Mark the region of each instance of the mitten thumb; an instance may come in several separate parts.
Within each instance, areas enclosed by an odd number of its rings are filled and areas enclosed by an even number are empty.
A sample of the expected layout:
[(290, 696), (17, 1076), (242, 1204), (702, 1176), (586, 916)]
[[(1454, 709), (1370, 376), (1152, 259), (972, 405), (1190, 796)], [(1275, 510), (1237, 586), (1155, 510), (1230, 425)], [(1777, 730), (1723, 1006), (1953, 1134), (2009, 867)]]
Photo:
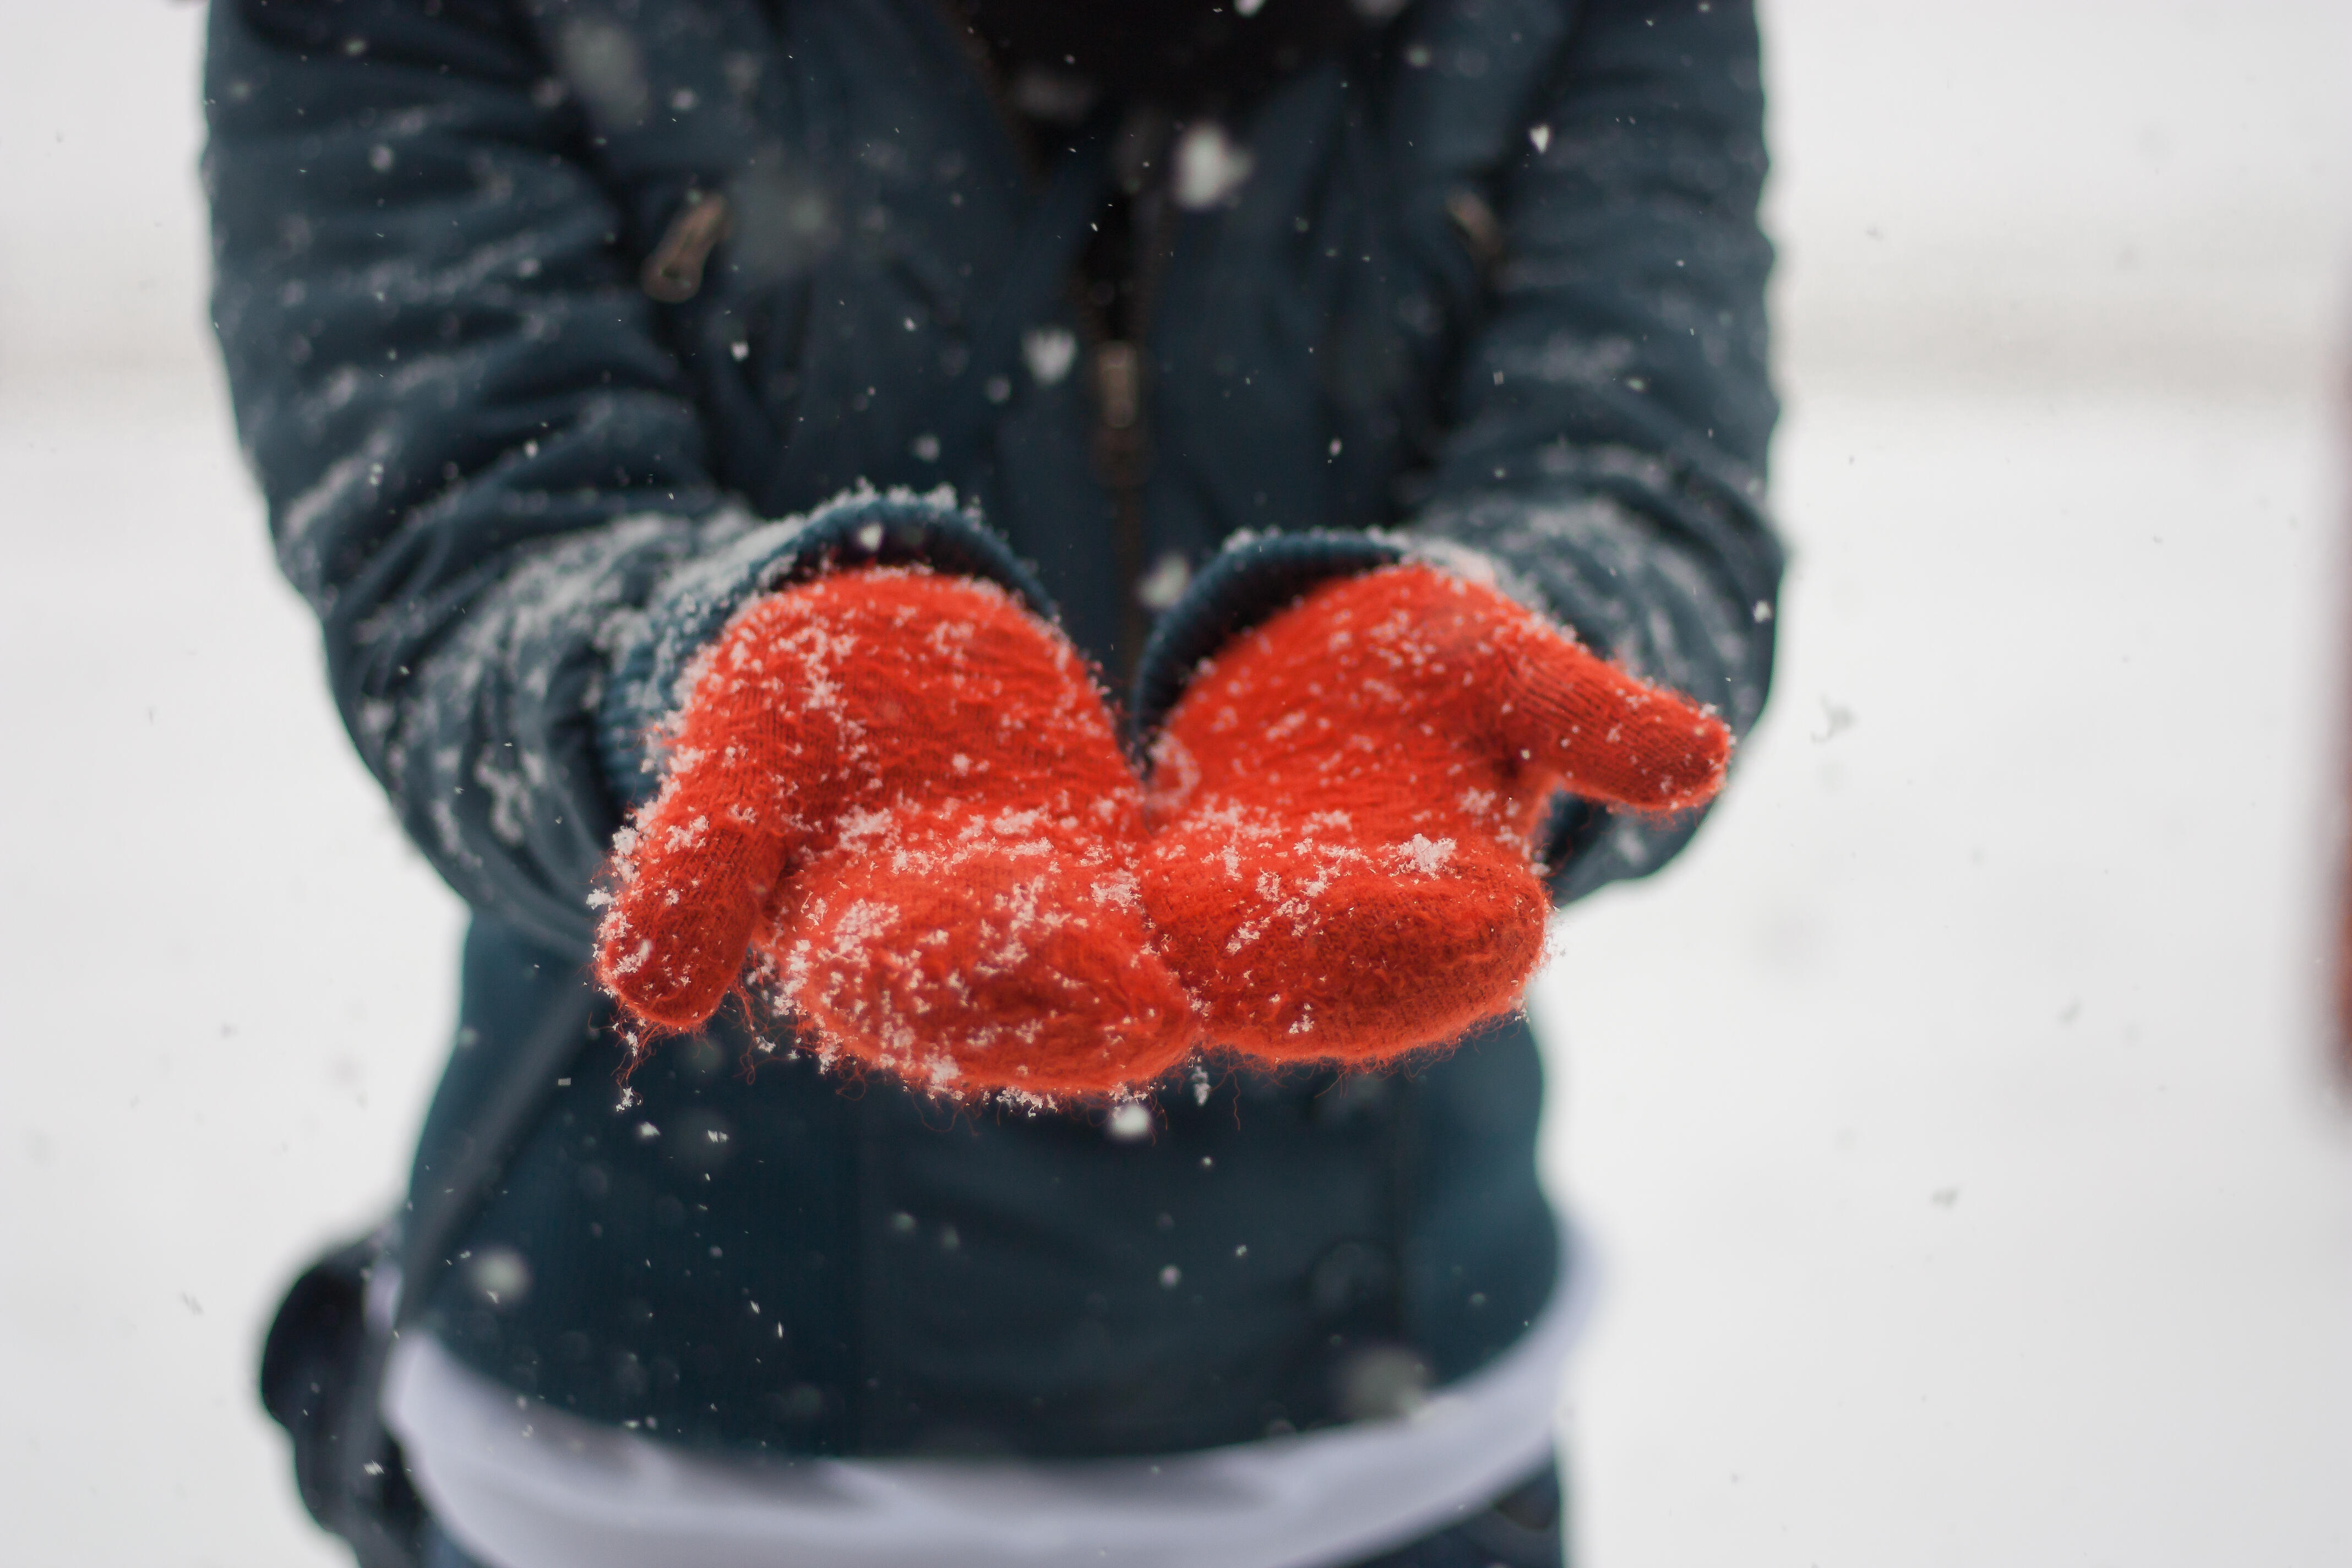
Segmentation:
[(1557, 631), (1533, 625), (1515, 627), (1502, 641), (1503, 740), (1526, 766), (1557, 773), (1565, 788), (1580, 796), (1639, 811), (1673, 812), (1702, 805), (1721, 788), (1731, 747), (1729, 729), (1712, 712), (1671, 691), (1640, 681)]
[(618, 883), (599, 930), (596, 971), (599, 981), (636, 1018), (663, 1031), (689, 1032), (700, 1027), (719, 1006), (741, 971), (752, 934), (785, 869), (785, 841), (738, 819), (737, 812), (679, 791), (661, 801), (616, 846)]

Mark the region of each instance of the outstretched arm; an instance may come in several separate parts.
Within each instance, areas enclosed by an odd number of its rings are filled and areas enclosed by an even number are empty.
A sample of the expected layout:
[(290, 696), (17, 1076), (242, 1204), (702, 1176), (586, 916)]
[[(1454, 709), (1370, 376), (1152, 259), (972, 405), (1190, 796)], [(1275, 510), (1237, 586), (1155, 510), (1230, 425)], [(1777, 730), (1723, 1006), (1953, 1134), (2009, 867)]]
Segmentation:
[[(1635, 675), (1716, 707), (1738, 732), (1755, 723), (1768, 691), (1781, 553), (1763, 509), (1767, 444), (1779, 408), (1768, 378), (1764, 290), (1772, 256), (1756, 218), (1766, 168), (1757, 32), (1752, 5), (1738, 0), (1600, 0), (1579, 8), (1555, 73), (1528, 112), (1513, 163), (1494, 184), (1499, 248), (1488, 263), (1493, 313), (1459, 369), (1454, 426), (1415, 531), (1470, 544), (1531, 583), (1553, 616)], [(1557, 892), (1563, 900), (1661, 865), (1696, 831), (1696, 816), (1669, 821), (1578, 806), (1570, 811)]]
[(467, 900), (565, 949), (583, 946), (592, 916), (583, 899), (620, 818), (597, 763), (597, 714), (608, 654), (668, 569), (705, 548), (715, 505), (698, 422), (617, 247), (619, 217), (581, 159), (583, 130), (509, 7), (459, 0), (438, 5), (224, 0), (213, 8), (205, 87), (216, 268), (214, 306), (244, 446), (265, 491), (280, 565), (320, 617), (335, 698), (349, 731), (415, 842)]
[(1004, 584), (1034, 604), (1043, 594), (1003, 547), (946, 499), (865, 495), (770, 524), (729, 501), (704, 419), (634, 264), (663, 215), (622, 210), (599, 167), (593, 129), (551, 67), (537, 9), (484, 0), (223, 0), (213, 8), (206, 87), (216, 265), (215, 308), (244, 444), (266, 494), (281, 566), (320, 615), (335, 697), (351, 734), (415, 842), (463, 897), (560, 951), (586, 951), (593, 920), (586, 898), (626, 807), (652, 793), (646, 733), (675, 704), (685, 667), (746, 598), (823, 558), (919, 562)]
[[(1267, 518), (1297, 529), (1331, 519), (1350, 526), (1244, 538), (1213, 560), (1157, 629), (1139, 679), (1138, 717), (1153, 727), (1171, 711), (1201, 661), (1320, 582), (1418, 556), (1538, 607), (1635, 676), (1713, 706), (1739, 731), (1760, 712), (1769, 679), (1780, 552), (1762, 508), (1765, 451), (1777, 408), (1767, 377), (1763, 292), (1771, 256), (1756, 220), (1765, 166), (1753, 7), (1735, 0), (1490, 0), (1412, 7), (1385, 49), (1392, 78), (1378, 127), (1391, 257), (1389, 279), (1334, 263), (1321, 287), (1358, 289), (1356, 321), (1321, 343), (1329, 370), (1259, 378), (1255, 418), (1357, 414), (1373, 439), (1345, 445), (1378, 451), (1382, 370), (1404, 363), (1403, 346), (1363, 350), (1391, 316), (1425, 338), (1438, 392), (1402, 410), (1416, 470), (1399, 494), (1375, 463), (1332, 441), (1330, 479), (1299, 482)], [(1656, 868), (1691, 836), (1696, 816), (1666, 822), (1564, 798), (1540, 846), (1559, 900)], [(1292, 206), (1311, 200), (1315, 159), (1297, 157), (1258, 205), (1259, 228), (1286, 236)]]

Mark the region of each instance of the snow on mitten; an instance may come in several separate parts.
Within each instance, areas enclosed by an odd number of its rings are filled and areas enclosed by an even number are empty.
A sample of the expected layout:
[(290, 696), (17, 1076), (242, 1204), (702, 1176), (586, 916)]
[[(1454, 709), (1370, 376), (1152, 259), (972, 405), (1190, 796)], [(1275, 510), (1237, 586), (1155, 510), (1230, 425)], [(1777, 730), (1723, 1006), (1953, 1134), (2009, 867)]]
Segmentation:
[(754, 984), (793, 1013), (814, 1048), (955, 1094), (1013, 1089), (1045, 1096), (1097, 1094), (1156, 1078), (1180, 1061), (1193, 1039), (1187, 998), (1151, 949), (1131, 867), (1143, 841), (1141, 792), (1100, 697), (1069, 641), (992, 584), (915, 570), (874, 568), (838, 574), (753, 600), (735, 616), (699, 663), (670, 736), (666, 781), (615, 846), (615, 888), (599, 933), (598, 978), (640, 1022), (662, 1032), (698, 1029), (735, 987), (755, 949)]
[(1686, 700), (1635, 680), (1502, 595), (1422, 564), (1403, 564), (1324, 584), (1202, 665), (1172, 711), (1154, 753), (1143, 889), (1163, 953), (1193, 995), (1209, 1042), (1266, 1058), (1372, 1063), (1448, 1040), (1514, 1005), (1541, 959), (1549, 902), (1529, 842), (1555, 788), (1633, 811), (1666, 813), (1701, 805), (1720, 787), (1731, 741), (1724, 724)]

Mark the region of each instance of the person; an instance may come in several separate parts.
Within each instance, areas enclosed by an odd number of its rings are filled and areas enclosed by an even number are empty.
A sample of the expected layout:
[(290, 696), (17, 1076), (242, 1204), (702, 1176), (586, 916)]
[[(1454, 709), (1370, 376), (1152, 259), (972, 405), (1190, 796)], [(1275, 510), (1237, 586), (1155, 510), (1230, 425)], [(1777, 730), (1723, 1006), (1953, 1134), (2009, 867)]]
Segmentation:
[[(371, 1449), (299, 1328), (360, 1321), (297, 1288), (263, 1370), (314, 1509), (371, 1563), (661, 1564), (1560, 1563), (1567, 1531), (1550, 1435), (1557, 1374), (1588, 1272), (1537, 1178), (1539, 1054), (1514, 1004), (1554, 906), (1658, 868), (1690, 838), (1722, 759), (1654, 797), (1591, 782), (1643, 762), (1591, 692), (1633, 710), (1666, 689), (1745, 732), (1766, 700), (1780, 553), (1767, 515), (1762, 100), (1752, 7), (1718, 0), (216, 0), (205, 75), (218, 338), (284, 572), (317, 612), (341, 716), (415, 842), (468, 903), (455, 1050), (422, 1130), (398, 1241), (364, 1251), (365, 1315), (384, 1362), (347, 1375), (400, 1439)], [(376, 1510), (363, 1531), (300, 1447), (314, 1427)], [(1073, 837), (983, 838), (1050, 785)], [(1050, 963), (987, 921), (1044, 887)], [(984, 935), (1037, 987), (1022, 1011), (970, 952)], [(1583, 662), (1557, 702), (1509, 652)], [(1096, 880), (1018, 881), (1020, 847)], [(1084, 674), (1129, 693), (1125, 742)], [(952, 992), (971, 1007), (934, 1030), (919, 1012)]]

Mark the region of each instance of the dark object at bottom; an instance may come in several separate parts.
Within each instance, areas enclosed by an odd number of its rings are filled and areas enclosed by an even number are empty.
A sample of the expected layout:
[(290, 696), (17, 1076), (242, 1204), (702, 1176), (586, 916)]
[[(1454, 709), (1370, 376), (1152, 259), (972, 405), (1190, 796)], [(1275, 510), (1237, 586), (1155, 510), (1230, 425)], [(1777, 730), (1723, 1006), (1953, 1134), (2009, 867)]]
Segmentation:
[[(1549, 1458), (1534, 1472), (1496, 1498), (1488, 1507), (1446, 1529), (1356, 1564), (1351, 1568), (1567, 1568), (1568, 1512), (1557, 1460)], [(422, 1568), (496, 1568), (469, 1556), (429, 1521), (425, 1528)]]
[(360, 1568), (422, 1568), (432, 1530), (396, 1443), (382, 1422), (378, 1398), (394, 1324), (370, 1319), (371, 1280), (380, 1268), (397, 1267), (403, 1282), (401, 1321), (406, 1323), (446, 1265), (455, 1238), (545, 1099), (554, 1079), (590, 1037), (594, 996), (581, 975), (556, 973), (536, 1026), (520, 1038), (474, 1109), (464, 1155), (452, 1163), (446, 1181), (363, 1237), (329, 1249), (299, 1276), (278, 1309), (265, 1340), (258, 1383), (265, 1410), (289, 1433), (299, 1496), (314, 1521), (350, 1545)]
[(316, 1521), (349, 1543), (361, 1568), (413, 1568), (424, 1512), (393, 1439), (380, 1424), (375, 1396), (388, 1342), (366, 1321), (368, 1276), (388, 1258), (393, 1242), (389, 1226), (327, 1253), (304, 1272), (289, 1291), (268, 1331), (260, 1368), (260, 1391), (267, 1412), (289, 1433), (299, 1498)]

